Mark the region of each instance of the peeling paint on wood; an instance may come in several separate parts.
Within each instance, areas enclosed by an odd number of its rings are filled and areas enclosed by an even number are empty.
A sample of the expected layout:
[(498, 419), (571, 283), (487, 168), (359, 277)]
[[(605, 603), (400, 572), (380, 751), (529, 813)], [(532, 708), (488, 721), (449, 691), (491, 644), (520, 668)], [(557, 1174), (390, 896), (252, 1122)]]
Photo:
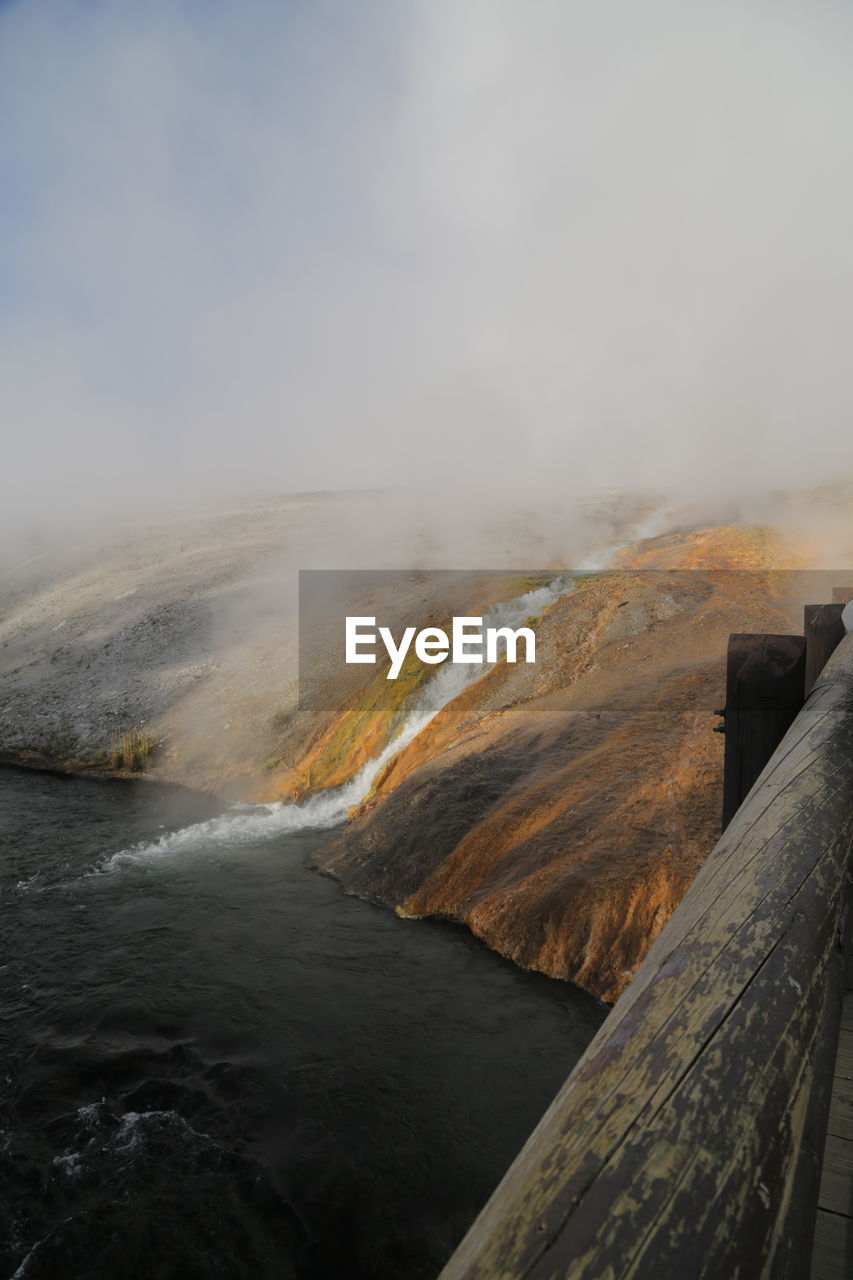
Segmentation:
[(808, 1271), (843, 986), (842, 921), (853, 828), (853, 635), (842, 641), (793, 724), (629, 986), (442, 1274), (442, 1280), (673, 1280), (677, 1278), (794, 1280)]

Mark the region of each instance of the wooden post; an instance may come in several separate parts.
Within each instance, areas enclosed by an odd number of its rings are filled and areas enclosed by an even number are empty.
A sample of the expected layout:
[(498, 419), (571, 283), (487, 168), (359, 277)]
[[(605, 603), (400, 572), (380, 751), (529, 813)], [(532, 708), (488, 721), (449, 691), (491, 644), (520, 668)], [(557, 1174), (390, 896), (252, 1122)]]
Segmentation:
[(629, 985), (442, 1274), (442, 1280), (797, 1280), (807, 1276), (840, 1012), (842, 910), (853, 841), (853, 633), (841, 641), (800, 714)]
[(727, 827), (804, 704), (806, 639), (796, 635), (733, 634), (728, 645), (722, 827)]
[(820, 673), (837, 645), (846, 633), (841, 618), (845, 603), (835, 602), (831, 604), (815, 605), (805, 605), (804, 610), (804, 631), (806, 643), (805, 682), (804, 694), (808, 697)]

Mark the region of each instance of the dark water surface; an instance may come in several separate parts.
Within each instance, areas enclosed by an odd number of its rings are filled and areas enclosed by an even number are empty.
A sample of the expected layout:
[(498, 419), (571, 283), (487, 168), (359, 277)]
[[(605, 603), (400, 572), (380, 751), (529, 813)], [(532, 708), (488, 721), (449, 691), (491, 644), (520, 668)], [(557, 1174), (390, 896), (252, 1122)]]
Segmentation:
[(303, 858), (330, 834), (297, 832), (251, 844), (212, 845), (96, 870), (114, 852), (213, 813), (206, 800), (141, 784), (97, 783), (0, 768), (0, 840), (3, 925), (0, 1085), (3, 1097), (0, 1148), (0, 1274), (23, 1280), (86, 1280), (307, 1277), (311, 1280), (415, 1280), (433, 1278), (594, 1032), (604, 1013), (583, 992), (516, 969), (457, 927), (400, 920), (387, 911), (344, 896), (335, 883), (302, 867)]

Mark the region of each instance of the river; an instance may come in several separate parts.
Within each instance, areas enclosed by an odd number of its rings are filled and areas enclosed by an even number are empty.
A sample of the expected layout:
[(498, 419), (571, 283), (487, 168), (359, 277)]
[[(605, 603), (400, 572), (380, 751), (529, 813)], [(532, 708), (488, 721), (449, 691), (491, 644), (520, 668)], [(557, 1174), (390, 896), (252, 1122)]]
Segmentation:
[(207, 1279), (432, 1280), (601, 1022), (605, 1011), (583, 991), (513, 967), (456, 925), (397, 919), (390, 911), (343, 895), (337, 884), (302, 866), (305, 856), (335, 833), (328, 830), (268, 831), (216, 838), (170, 839), (170, 833), (215, 817), (217, 806), (203, 797), (146, 783), (102, 782), (0, 768), (0, 842), (3, 902), (0, 1229), (2, 1274), (21, 1280), (203, 1280)]

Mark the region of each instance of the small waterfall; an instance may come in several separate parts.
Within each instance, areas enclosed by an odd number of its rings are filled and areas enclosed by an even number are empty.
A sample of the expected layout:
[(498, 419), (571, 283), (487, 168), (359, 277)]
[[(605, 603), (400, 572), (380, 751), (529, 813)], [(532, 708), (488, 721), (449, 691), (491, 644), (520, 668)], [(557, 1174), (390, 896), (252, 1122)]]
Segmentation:
[[(453, 664), (448, 660), (436, 672), (425, 688), (414, 700), (406, 720), (396, 736), (348, 782), (339, 787), (320, 792), (298, 803), (276, 803), (253, 805), (236, 805), (223, 815), (185, 827), (161, 837), (153, 843), (131, 847), (113, 855), (100, 865), (99, 870), (110, 870), (154, 857), (186, 852), (215, 845), (232, 847), (299, 830), (331, 828), (344, 821), (349, 810), (366, 798), (376, 777), (388, 761), (411, 742), (429, 723), (437, 713), (471, 684), (482, 677), (494, 664)], [(483, 627), (518, 627), (532, 616), (537, 616), (558, 598), (574, 588), (574, 579), (564, 574), (509, 601), (498, 603), (482, 611)]]

